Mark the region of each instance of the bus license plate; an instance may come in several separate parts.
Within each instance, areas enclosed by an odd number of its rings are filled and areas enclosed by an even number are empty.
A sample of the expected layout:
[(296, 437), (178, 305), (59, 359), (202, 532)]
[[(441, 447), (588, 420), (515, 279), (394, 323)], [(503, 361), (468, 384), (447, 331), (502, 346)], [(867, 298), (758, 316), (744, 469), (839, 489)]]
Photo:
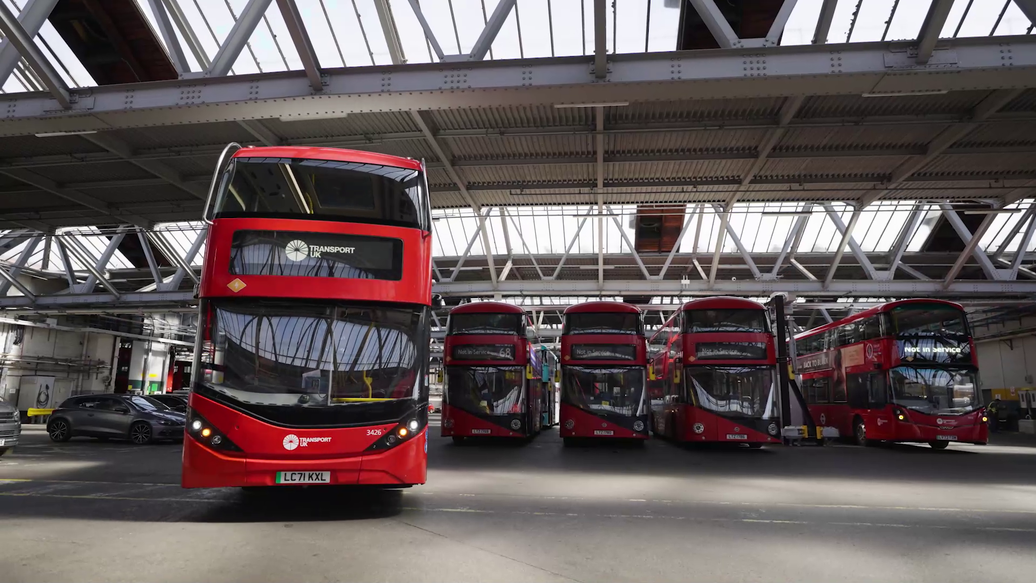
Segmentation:
[(319, 484), (331, 482), (331, 471), (295, 471), (293, 472), (278, 472), (276, 476), (276, 484)]
[(729, 440), (747, 440), (747, 435), (745, 434), (727, 434), (726, 437)]
[(595, 430), (593, 435), (606, 436), (610, 436), (614, 435), (614, 431), (610, 430)]
[(937, 435), (936, 438), (937, 440), (946, 441), (956, 441), (958, 436), (954, 435)]
[(470, 434), (481, 435), (486, 435), (491, 434), (491, 430), (489, 429), (472, 429)]

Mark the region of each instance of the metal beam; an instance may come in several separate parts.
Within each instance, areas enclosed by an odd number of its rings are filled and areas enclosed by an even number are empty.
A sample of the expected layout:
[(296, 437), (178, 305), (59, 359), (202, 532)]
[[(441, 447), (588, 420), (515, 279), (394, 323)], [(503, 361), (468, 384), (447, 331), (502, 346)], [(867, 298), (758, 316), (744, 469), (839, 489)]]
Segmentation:
[(417, 19), (423, 30), (425, 37), (431, 46), (439, 61), (444, 60), (445, 55), (422, 11), (418, 0), (409, 0), (411, 6)]
[(68, 254), (67, 250), (64, 245), (61, 237), (57, 237), (55, 240), (57, 244), (59, 255), (61, 259), (69, 290), (74, 290), (78, 284), (78, 280), (75, 274), (73, 266)]
[(193, 29), (193, 27), (183, 12), (179, 4), (178, 0), (161, 0), (166, 8), (171, 19), (180, 32), (192, 53), (199, 64), (202, 70), (206, 69), (210, 66), (211, 62), (204, 48)]
[[(876, 271), (872, 264), (858, 243), (851, 234), (846, 235), (848, 229), (830, 203), (823, 204), (827, 215), (835, 226), (838, 233), (847, 239), (847, 243), (852, 253), (866, 273), (869, 279), (878, 279)], [(841, 256), (836, 250), (836, 254), (832, 268), (837, 267), (837, 263), (841, 261)], [(841, 246), (844, 254), (845, 242)], [(861, 214), (863, 209), (858, 209)]]
[[(29, 0), (21, 10), (17, 18), (28, 36), (34, 37), (47, 20), (58, 0)], [(20, 50), (6, 38), (0, 41), (0, 86), (4, 85), (12, 73), (21, 58)]]
[[(204, 243), (206, 242), (208, 231), (207, 227), (203, 227), (198, 233), (194, 241), (185, 256), (178, 262), (175, 257), (170, 259), (178, 265), (178, 269), (170, 279), (156, 286), (158, 290), (165, 291), (174, 291), (178, 289), (184, 277), (189, 276), (195, 284), (200, 283), (200, 279), (195, 273), (191, 264)], [(157, 232), (148, 232), (149, 239), (156, 242), (160, 242), (161, 238)], [(160, 251), (164, 252), (160, 246)]]
[(970, 254), (980, 266), (989, 280), (996, 280), (1000, 279), (999, 273), (984, 250), (979, 247), (979, 242), (996, 217), (996, 214), (986, 214), (975, 233), (971, 233), (951, 205), (944, 203), (940, 205), (944, 216), (965, 244), (965, 249), (958, 258), (945, 279), (947, 285), (954, 280), (966, 262)]
[[(738, 235), (729, 222), (729, 217), (725, 224), (727, 231), (742, 258), (752, 273), (755, 279), (760, 279), (762, 275), (751, 256), (751, 254), (743, 244)], [(723, 212), (723, 208), (714, 203), (713, 208), (717, 214)]]
[[(753, 49), (616, 55), (609, 59), (609, 83), (598, 83), (588, 76), (585, 57), (412, 65), (390, 72), (378, 67), (345, 68), (327, 72), (327, 86), (319, 99), (312, 96), (303, 71), (272, 73), (91, 88), (88, 117), (78, 110), (54, 113), (53, 101), (32, 93), (0, 97), (7, 112), (0, 135), (23, 135), (45, 131), (78, 131), (220, 122), (280, 117), (288, 100), (297, 119), (323, 117), (330, 109), (340, 114), (445, 109), (566, 104), (616, 102), (784, 97), (826, 94), (833, 95), (916, 92), (920, 86), (927, 92), (1036, 87), (1036, 37), (955, 38), (947, 42), (958, 60), (947, 75), (947, 65), (920, 67), (903, 53), (890, 50), (894, 43), (852, 43), (840, 47), (841, 67), (833, 73), (829, 46), (768, 47)], [(744, 76), (741, 64), (749, 53), (767, 61), (768, 75)], [(1001, 50), (1011, 49), (1011, 75), (1001, 75)], [(671, 71), (675, 62), (682, 66), (678, 80)], [(391, 75), (391, 91), (386, 87), (386, 75)]]
[(575, 232), (569, 242), (555, 270), (550, 278), (551, 280), (556, 279), (564, 265), (571, 250), (575, 245), (578, 240), (579, 235), (589, 216), (589, 213), (583, 216), (579, 223)]
[(374, 2), (391, 60), (392, 64), (402, 64), (406, 62), (405, 54), (400, 39), (397, 27), (393, 15), (391, 6), (387, 0), (374, 0)]
[[(1020, 242), (1016, 254), (1012, 261), (1010, 271), (1008, 275), (1008, 279), (1016, 279), (1022, 262), (1026, 254), (1029, 245), (1033, 237), (1034, 232), (1036, 232), (1036, 212), (1032, 212), (1028, 225)], [(1036, 211), (1036, 203), (1030, 206), (1030, 210)]]
[(282, 144), (282, 139), (271, 130), (260, 120), (243, 120), (236, 122), (265, 146), (277, 146)]
[(493, 43), (509, 14), (516, 4), (516, 0), (499, 0), (496, 7), (490, 17), (468, 56), (468, 60), (477, 61), (483, 60), (490, 49)]
[(28, 296), (32, 296), (17, 279), (26, 266), (29, 260), (34, 253), (44, 235), (36, 235), (27, 241), (26, 245), (16, 261), (11, 267), (10, 274), (1, 265), (0, 268), (3, 272), (6, 282), (0, 285), (0, 297), (7, 295), (12, 284), (23, 293)]
[(178, 74), (182, 77), (184, 73), (190, 72), (190, 66), (177, 37), (168, 13), (162, 0), (147, 0), (169, 57)]
[(904, 263), (899, 264), (899, 269), (915, 278), (919, 280), (925, 281), (929, 281), (932, 279), (914, 268)]
[(143, 231), (138, 231), (137, 234), (141, 247), (150, 270), (156, 286), (161, 284), (162, 280), (158, 264), (155, 258), (148, 239), (146, 235)]
[(319, 92), (323, 90), (320, 65), (316, 54), (295, 0), (277, 0), (278, 6), (307, 76), (314, 92)]
[(833, 280), (838, 267), (844, 254), (845, 247), (852, 238), (853, 231), (862, 213), (862, 208), (858, 208), (853, 211), (848, 225), (840, 229), (842, 235), (835, 252), (835, 256), (832, 261), (825, 279), (825, 285), (829, 285)]
[(891, 262), (888, 270), (887, 279), (893, 279), (911, 239), (916, 231), (919, 223), (925, 214), (921, 205), (916, 205), (910, 214), (904, 226), (895, 243)]
[[(770, 274), (769, 279), (777, 279), (780, 271), (783, 267), (784, 261), (790, 251), (794, 255), (793, 247), (797, 247), (797, 243), (800, 239), (806, 224), (810, 218), (810, 214), (804, 214), (796, 218), (795, 224), (789, 232), (785, 242)], [(811, 213), (812, 209), (812, 204), (808, 202), (803, 209), (802, 213)]]
[(73, 189), (64, 187), (52, 180), (36, 173), (21, 169), (0, 169), (0, 173), (65, 199), (85, 206), (108, 216), (145, 228), (149, 226), (149, 221), (143, 217), (132, 213), (113, 210), (111, 205), (84, 193)]
[(545, 279), (542, 271), (535, 258), (536, 256), (526, 242), (519, 226), (510, 215), (505, 207), (500, 207), (501, 214), (509, 220), (514, 228), (522, 244), (523, 248), (531, 261), (540, 279)]
[(953, 4), (955, 0), (933, 0), (929, 8), (919, 33), (916, 62), (921, 65), (927, 64), (931, 58), (935, 47)]
[(633, 257), (645, 279), (652, 279), (652, 278), (646, 267), (635, 248), (634, 244), (630, 241), (617, 217), (610, 205), (606, 207), (623, 240), (630, 249), (630, 253)]
[(688, 206), (685, 206), (684, 212), (688, 215), (679, 234), (659, 273), (654, 279), (663, 279), (671, 263), (681, 247), (684, 238), (696, 213), (693, 210), (688, 213)]
[[(604, 107), (595, 107), (595, 128), (596, 132), (594, 137), (596, 157), (596, 198), (598, 218), (597, 223), (598, 245), (598, 283), (603, 285), (604, 273), (604, 204), (603, 199), (604, 177), (604, 158), (605, 152), (604, 133)], [(597, 8), (595, 3), (595, 16)]]
[(206, 68), (205, 75), (211, 77), (223, 77), (228, 74), (273, 0), (250, 0), (244, 8), (217, 52), (210, 65)]
[(678, 280), (605, 280), (603, 289), (599, 289), (596, 280), (533, 281), (503, 281), (496, 289), (488, 281), (472, 282), (449, 282), (433, 285), (433, 292), (448, 296), (478, 296), (499, 293), (506, 296), (531, 295), (555, 296), (560, 295), (714, 295), (718, 293), (742, 296), (766, 296), (772, 293), (793, 293), (803, 296), (832, 297), (848, 296), (869, 297), (946, 297), (1005, 295), (1021, 296), (1036, 293), (1036, 281), (1010, 281), (960, 280), (945, 287), (942, 281), (921, 281), (911, 280), (891, 281), (835, 280), (826, 290), (822, 281), (792, 280), (769, 281), (759, 280), (718, 281), (711, 287), (704, 281), (692, 280), (686, 284)]
[(825, 322), (829, 324), (833, 323), (833, 319), (825, 308), (820, 308), (819, 311), (824, 318)]
[(798, 0), (784, 0), (782, 5), (766, 36), (767, 44), (774, 46), (778, 45), (784, 31), (787, 23), (796, 5)]
[(607, 55), (607, 45), (606, 22), (607, 3), (606, 0), (594, 0), (593, 12), (594, 22), (594, 75), (596, 79), (604, 79), (608, 76)]
[(1036, 24), (1036, 0), (1014, 0), (1015, 5), (1016, 5), (1030, 22), (1032, 24)]
[(120, 227), (119, 231), (111, 238), (102, 254), (96, 260), (96, 264), (91, 265), (89, 261), (94, 259), (85, 248), (73, 235), (66, 238), (69, 250), (83, 262), (90, 274), (84, 283), (80, 285), (76, 291), (80, 293), (92, 293), (98, 280), (107, 289), (114, 292), (116, 290), (103, 274), (107, 265), (125, 237), (126, 227)]
[(0, 2), (0, 29), (4, 34), (6, 39), (26, 61), (34, 72), (41, 80), (61, 108), (69, 109), (73, 106), (68, 86), (51, 64), (35, 44), (32, 37), (26, 30), (4, 2)]
[[(474, 231), (469, 239), (466, 247), (458, 262), (454, 267), (450, 277), (449, 281), (455, 281), (465, 261), (469, 257), (475, 241), (482, 235), (482, 229), (480, 228)], [(481, 225), (487, 219), (492, 212), (493, 208), (488, 208), (483, 212), (479, 211), (479, 220)], [(487, 257), (491, 257), (491, 254), (487, 254)]]
[(118, 156), (128, 162), (162, 179), (201, 200), (205, 199), (206, 194), (199, 184), (188, 182), (174, 169), (161, 162), (153, 160), (137, 160), (134, 156), (134, 151), (129, 144), (110, 133), (95, 133), (81, 135), (84, 139)]
[(721, 48), (731, 48), (739, 45), (740, 40), (725, 17), (716, 4), (714, 0), (689, 0), (691, 5), (701, 18), (710, 32)]

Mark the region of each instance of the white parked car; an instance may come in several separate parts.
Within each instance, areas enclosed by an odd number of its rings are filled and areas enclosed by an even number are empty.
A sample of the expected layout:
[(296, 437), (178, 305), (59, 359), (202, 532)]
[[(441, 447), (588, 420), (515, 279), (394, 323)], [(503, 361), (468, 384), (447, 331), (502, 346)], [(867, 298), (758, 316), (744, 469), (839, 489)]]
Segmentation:
[(0, 400), (0, 455), (4, 454), (18, 444), (20, 438), (21, 428), (21, 424), (17, 408)]

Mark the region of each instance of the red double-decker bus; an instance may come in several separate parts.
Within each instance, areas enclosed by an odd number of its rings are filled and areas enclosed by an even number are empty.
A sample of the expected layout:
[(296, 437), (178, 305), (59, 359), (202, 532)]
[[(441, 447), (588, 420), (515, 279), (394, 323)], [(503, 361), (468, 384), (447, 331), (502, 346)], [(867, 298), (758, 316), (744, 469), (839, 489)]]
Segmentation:
[(795, 339), (797, 372), (801, 377), (801, 389), (813, 417), (819, 424), (834, 427), (843, 435), (851, 435), (859, 445), (867, 445), (876, 441), (929, 443), (933, 448), (944, 449), (951, 441), (986, 444), (988, 431), (979, 385), (977, 359), (966, 316), (960, 305), (940, 300), (915, 299), (891, 302), (798, 335)]
[(470, 437), (532, 438), (542, 429), (545, 385), (538, 351), (533, 350), (526, 334), (527, 324), (524, 310), (514, 305), (497, 302), (474, 302), (451, 309), (444, 346), (444, 358), (446, 373), (442, 413), (441, 435), (459, 443)]
[(238, 149), (227, 162), (228, 146), (216, 169), (205, 218), (210, 224), (199, 296), (200, 318), (183, 456), (183, 487), (266, 486), (281, 484), (356, 484), (406, 486), (426, 482), (428, 375), (431, 307), (431, 225), (427, 186), (422, 162), (387, 155), (328, 148), (280, 147)]
[(649, 410), (646, 391), (646, 342), (641, 311), (635, 306), (619, 302), (595, 301), (572, 306), (564, 311), (561, 345), (562, 390), (560, 432), (566, 446), (585, 438), (608, 439), (620, 438), (642, 440), (648, 438)]
[(686, 302), (652, 338), (650, 342), (653, 354), (651, 376), (661, 380), (662, 396), (652, 399), (652, 420), (654, 434), (681, 442), (722, 442), (745, 443), (751, 447), (780, 442), (780, 412), (775, 347), (765, 307), (755, 301), (729, 297), (713, 297)]

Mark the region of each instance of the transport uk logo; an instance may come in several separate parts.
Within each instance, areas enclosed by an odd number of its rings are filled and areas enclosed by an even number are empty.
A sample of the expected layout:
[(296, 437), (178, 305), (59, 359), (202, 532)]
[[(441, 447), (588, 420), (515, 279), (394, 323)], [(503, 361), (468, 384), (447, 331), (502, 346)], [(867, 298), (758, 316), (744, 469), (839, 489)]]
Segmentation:
[(293, 261), (301, 261), (309, 256), (309, 245), (303, 241), (299, 240), (291, 240), (286, 246), (285, 250), (287, 258)]
[(282, 444), (285, 449), (289, 451), (295, 450), (299, 447), (306, 447), (311, 443), (330, 443), (332, 438), (330, 437), (299, 437), (294, 434), (288, 434), (283, 439)]
[(303, 241), (298, 239), (290, 241), (285, 248), (286, 256), (292, 261), (301, 261), (307, 258), (320, 258), (323, 253), (346, 254), (355, 254), (356, 247), (351, 247), (328, 245), (310, 245)]

